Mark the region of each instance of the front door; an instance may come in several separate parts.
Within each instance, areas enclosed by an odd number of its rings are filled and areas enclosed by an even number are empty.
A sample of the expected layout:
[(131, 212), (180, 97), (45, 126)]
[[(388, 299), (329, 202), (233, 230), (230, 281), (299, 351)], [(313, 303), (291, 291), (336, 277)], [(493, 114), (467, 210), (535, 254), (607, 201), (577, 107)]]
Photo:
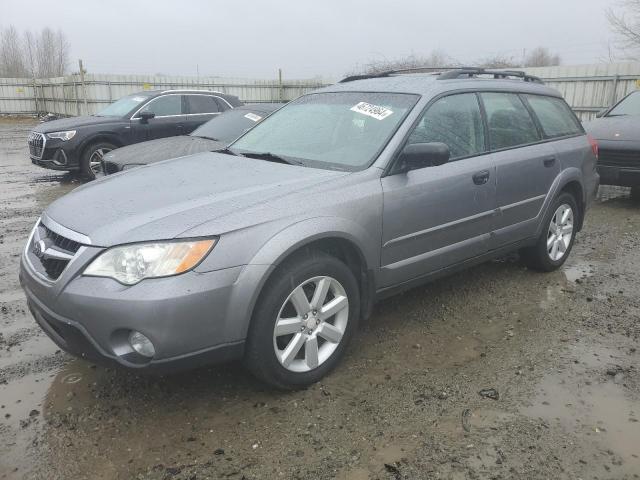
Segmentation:
[(142, 108), (142, 110), (152, 112), (155, 116), (146, 121), (140, 118), (136, 115), (132, 120), (132, 129), (134, 132), (134, 137), (140, 139), (140, 141), (149, 140), (185, 134), (185, 115), (183, 111), (183, 106), (182, 95), (178, 94), (168, 94), (154, 98)]
[(429, 167), (384, 177), (382, 183), (384, 198), (381, 270), (381, 287), (396, 285), (488, 252), (496, 205), (496, 168), (492, 156), (486, 152), (484, 128), (477, 95), (473, 93), (463, 93), (440, 98), (429, 107), (409, 137), (407, 144), (416, 143), (441, 142), (448, 145), (451, 153), (450, 161), (444, 165)]

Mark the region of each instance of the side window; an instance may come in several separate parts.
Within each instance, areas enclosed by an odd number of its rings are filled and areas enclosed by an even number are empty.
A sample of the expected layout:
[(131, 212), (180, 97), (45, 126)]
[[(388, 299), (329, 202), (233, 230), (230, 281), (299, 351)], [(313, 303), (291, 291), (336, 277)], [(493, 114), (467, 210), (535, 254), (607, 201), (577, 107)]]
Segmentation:
[(526, 99), (537, 117), (542, 127), (544, 133), (546, 137), (557, 137), (581, 133), (582, 131), (574, 115), (564, 100), (559, 98), (536, 95), (527, 95)]
[(495, 150), (533, 143), (541, 139), (535, 124), (524, 104), (517, 94), (507, 93), (488, 93), (481, 93), (486, 112), (491, 146), (491, 150)]
[(215, 98), (211, 96), (205, 95), (186, 95), (187, 103), (187, 113), (192, 114), (200, 114), (217, 113), (220, 111), (217, 103)]
[(408, 144), (421, 143), (440, 142), (448, 145), (451, 153), (451, 160), (478, 154), (486, 151), (482, 118), (478, 101), (475, 93), (467, 93), (463, 94), (456, 94), (441, 98), (431, 105), (420, 120), (418, 124), (410, 135)]
[(166, 96), (159, 97), (151, 101), (144, 109), (153, 112), (156, 117), (182, 114), (182, 106), (181, 95), (164, 95)]

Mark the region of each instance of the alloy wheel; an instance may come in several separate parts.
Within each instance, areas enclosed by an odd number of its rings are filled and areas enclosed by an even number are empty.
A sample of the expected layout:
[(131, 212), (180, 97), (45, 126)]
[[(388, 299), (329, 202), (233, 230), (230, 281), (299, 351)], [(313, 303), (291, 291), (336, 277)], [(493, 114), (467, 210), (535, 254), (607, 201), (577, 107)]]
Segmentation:
[(103, 147), (96, 150), (90, 155), (89, 164), (92, 174), (96, 177), (100, 177), (104, 175), (102, 161), (105, 155), (111, 151), (111, 149)]
[(286, 369), (293, 372), (307, 372), (318, 367), (328, 360), (341, 342), (349, 320), (349, 303), (345, 289), (336, 279), (326, 276), (318, 276), (305, 281), (292, 291), (281, 307), (274, 327), (273, 344), (278, 361)]
[(548, 230), (547, 241), (547, 250), (549, 257), (552, 261), (556, 262), (562, 259), (566, 253), (571, 243), (574, 229), (574, 215), (571, 206), (567, 204), (563, 204), (559, 206), (551, 220)]

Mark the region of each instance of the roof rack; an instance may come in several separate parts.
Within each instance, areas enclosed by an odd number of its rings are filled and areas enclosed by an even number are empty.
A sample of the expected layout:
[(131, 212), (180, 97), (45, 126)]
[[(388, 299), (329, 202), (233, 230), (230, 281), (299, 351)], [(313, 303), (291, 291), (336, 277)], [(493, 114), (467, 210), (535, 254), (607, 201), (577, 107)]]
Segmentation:
[(463, 78), (474, 78), (480, 75), (486, 75), (491, 76), (495, 79), (506, 79), (511, 77), (523, 79), (525, 82), (544, 83), (539, 77), (527, 74), (523, 71), (513, 70), (496, 70), (473, 67), (464, 67), (440, 73), (438, 80), (443, 80)]
[(379, 72), (378, 73), (354, 75), (346, 77), (337, 83), (345, 83), (358, 80), (376, 78), (388, 77), (393, 75), (411, 73), (437, 73), (447, 69), (447, 67), (413, 67), (415, 68), (410, 68), (391, 70)]
[(481, 75), (487, 75), (491, 76), (495, 79), (506, 79), (511, 77), (522, 78), (525, 82), (544, 83), (541, 78), (531, 75), (527, 75), (524, 71), (508, 70), (498, 70), (486, 69), (478, 67), (418, 67), (385, 71), (379, 73), (355, 75), (349, 76), (339, 81), (338, 83), (345, 83), (358, 80), (376, 78), (380, 78), (403, 74), (418, 73), (431, 73), (438, 76), (439, 80), (455, 79), (462, 78), (472, 78)]

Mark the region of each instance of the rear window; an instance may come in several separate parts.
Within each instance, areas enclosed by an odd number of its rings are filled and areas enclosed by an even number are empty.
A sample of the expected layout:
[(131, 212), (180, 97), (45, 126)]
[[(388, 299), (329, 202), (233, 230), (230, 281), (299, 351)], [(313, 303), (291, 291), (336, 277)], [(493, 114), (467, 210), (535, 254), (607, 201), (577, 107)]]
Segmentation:
[(536, 95), (526, 95), (526, 99), (537, 117), (542, 127), (544, 133), (546, 137), (558, 137), (577, 134), (582, 132), (582, 130), (573, 114), (567, 104), (563, 100), (559, 98)]
[(529, 112), (518, 95), (510, 93), (481, 93), (486, 112), (492, 150), (496, 150), (534, 143), (541, 140), (538, 130)]

